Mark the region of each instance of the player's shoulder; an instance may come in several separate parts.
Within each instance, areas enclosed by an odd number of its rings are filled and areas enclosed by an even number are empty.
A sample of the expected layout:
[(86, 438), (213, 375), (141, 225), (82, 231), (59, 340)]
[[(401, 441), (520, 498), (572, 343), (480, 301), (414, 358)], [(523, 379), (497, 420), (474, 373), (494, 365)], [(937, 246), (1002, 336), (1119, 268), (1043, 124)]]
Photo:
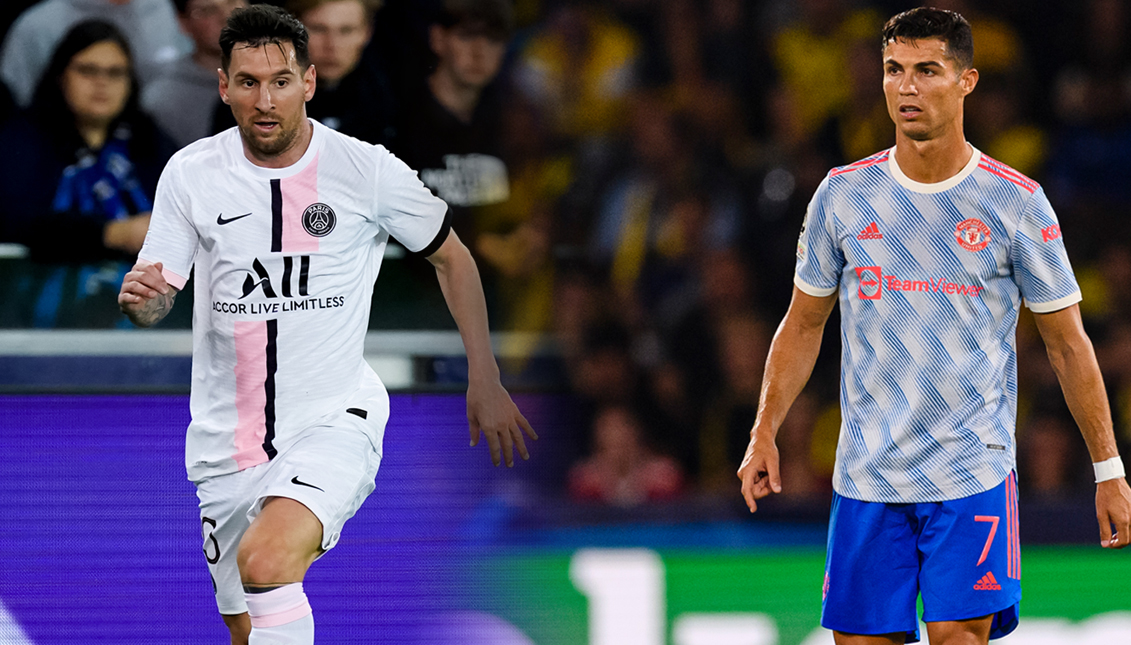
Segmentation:
[(980, 158), (978, 164), (978, 171), (984, 173), (990, 181), (1007, 187), (1011, 186), (1030, 195), (1034, 194), (1040, 187), (1039, 183), (1004, 163), (992, 158), (984, 153), (980, 153)]
[(877, 167), (887, 162), (891, 153), (890, 148), (878, 152), (852, 163), (845, 165), (836, 167), (829, 171), (828, 178), (842, 177), (846, 177), (863, 170)]
[(339, 132), (312, 119), (318, 129), (322, 141), (321, 146), (326, 158), (334, 163), (341, 164), (348, 167), (354, 167), (369, 172), (373, 165), (380, 162), (381, 158), (390, 153), (382, 146), (373, 144)]
[(167, 168), (183, 169), (222, 168), (227, 147), (232, 145), (231, 139), (238, 136), (238, 129), (234, 126), (229, 129), (212, 136), (202, 138), (188, 144), (176, 152), (169, 161)]

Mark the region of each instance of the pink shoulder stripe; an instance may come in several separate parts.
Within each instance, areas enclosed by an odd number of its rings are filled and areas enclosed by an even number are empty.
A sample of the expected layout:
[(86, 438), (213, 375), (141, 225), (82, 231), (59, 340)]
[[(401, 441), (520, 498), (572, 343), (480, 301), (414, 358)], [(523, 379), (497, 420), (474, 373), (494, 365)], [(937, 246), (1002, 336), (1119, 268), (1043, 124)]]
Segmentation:
[(981, 166), (994, 168), (1005, 176), (1011, 177), (1020, 185), (1024, 185), (1030, 192), (1034, 192), (1039, 186), (1035, 181), (1009, 166), (983, 154), (979, 164)]
[(1024, 189), (1030, 193), (1034, 193), (1038, 187), (1036, 183), (1031, 180), (1027, 180), (1023, 178), (1000, 169), (990, 164), (983, 163), (979, 163), (979, 167), (1016, 185)]
[(830, 176), (834, 176), (873, 166), (883, 162), (887, 160), (890, 150), (885, 150), (871, 156), (843, 167), (837, 168), (830, 172)]

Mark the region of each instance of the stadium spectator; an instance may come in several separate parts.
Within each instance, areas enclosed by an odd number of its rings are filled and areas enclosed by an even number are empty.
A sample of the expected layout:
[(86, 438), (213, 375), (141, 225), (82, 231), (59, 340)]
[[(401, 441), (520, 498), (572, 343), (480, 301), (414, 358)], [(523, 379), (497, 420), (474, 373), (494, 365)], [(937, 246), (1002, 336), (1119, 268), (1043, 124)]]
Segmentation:
[(513, 24), (513, 11), (509, 0), (445, 0), (436, 22), (429, 30), (429, 41), (436, 60), (435, 68), (408, 103), (404, 111), (399, 140), (394, 150), (409, 166), (418, 170), (425, 185), (456, 209), (455, 225), (462, 235), (472, 236), (474, 228), (468, 208), (499, 203), (508, 200), (510, 189), (507, 167), (501, 157), (501, 107), (497, 89), (492, 84), (499, 72)]
[(113, 23), (122, 33), (130, 34), (138, 79), (142, 86), (161, 75), (163, 65), (192, 50), (191, 43), (178, 27), (173, 7), (169, 0), (44, 0), (22, 13), (7, 33), (0, 56), (0, 79), (7, 83), (17, 103), (26, 107), (31, 103), (35, 90), (56, 46), (72, 26), (83, 20), (100, 19)]
[(217, 89), (217, 70), (220, 66), (219, 34), (228, 16), (235, 8), (246, 6), (246, 0), (174, 0), (181, 30), (190, 37), (194, 45), (193, 53), (183, 55), (167, 65), (162, 74), (144, 87), (141, 97), (141, 105), (178, 146), (182, 147), (212, 133), (213, 112), (221, 103)]
[(795, 21), (776, 34), (772, 48), (773, 59), (783, 86), (792, 97), (797, 131), (806, 140), (813, 137), (844, 108), (850, 97), (852, 75), (848, 74), (851, 43), (873, 37), (880, 18), (871, 8), (852, 8), (846, 0), (802, 0), (796, 4), (800, 14)]
[(147, 227), (158, 175), (174, 148), (138, 106), (137, 84), (128, 43), (117, 27), (102, 21), (84, 21), (74, 26), (58, 45), (29, 110), (12, 120), (4, 130), (3, 140), (21, 154), (0, 156), (0, 171), (6, 180), (0, 186), (3, 219), (12, 236), (29, 247), (32, 260), (42, 264), (38, 279), (21, 299), (30, 309), (23, 317), (36, 326), (103, 326), (123, 318), (115, 310), (117, 285), (141, 246)]
[(598, 3), (591, 0), (562, 3), (550, 12), (541, 30), (531, 36), (520, 54), (515, 80), (521, 90), (546, 114), (555, 134), (574, 139), (604, 135), (619, 128), (625, 122), (627, 101), (636, 84), (635, 67), (640, 51), (639, 38)]
[[(395, 118), (397, 102), (385, 71), (377, 64), (362, 55), (373, 34), (373, 23), (381, 0), (290, 0), (285, 7), (307, 26), (310, 36), (310, 56), (316, 70), (316, 90), (306, 107), (308, 116), (337, 131), (370, 143), (390, 146), (395, 137)], [(219, 132), (235, 125), (230, 109), (223, 105), (217, 105), (213, 114), (213, 132)]]
[(593, 433), (593, 450), (591, 456), (572, 466), (569, 475), (569, 493), (574, 499), (596, 501), (622, 506), (634, 506), (646, 501), (660, 501), (675, 498), (683, 492), (684, 478), (678, 464), (669, 457), (655, 453), (646, 443), (640, 420), (629, 406), (613, 405), (601, 409), (595, 417)]
[(333, 129), (370, 143), (389, 145), (395, 136), (396, 102), (386, 74), (379, 66), (362, 57), (363, 50), (371, 40), (375, 16), (381, 0), (292, 0), (286, 7), (307, 26), (310, 34), (310, 55), (317, 72), (317, 89), (314, 96), (307, 104), (308, 115)]
[(509, 198), (503, 202), (478, 209), (474, 220), (478, 232), (475, 251), (495, 275), (500, 317), (498, 324), (501, 329), (531, 331), (549, 331), (553, 325), (553, 304), (556, 270), (553, 253), (560, 201), (574, 179), (575, 161), (569, 150), (553, 143), (543, 119), (535, 107), (521, 97), (513, 94), (503, 107), (501, 149), (508, 168)]

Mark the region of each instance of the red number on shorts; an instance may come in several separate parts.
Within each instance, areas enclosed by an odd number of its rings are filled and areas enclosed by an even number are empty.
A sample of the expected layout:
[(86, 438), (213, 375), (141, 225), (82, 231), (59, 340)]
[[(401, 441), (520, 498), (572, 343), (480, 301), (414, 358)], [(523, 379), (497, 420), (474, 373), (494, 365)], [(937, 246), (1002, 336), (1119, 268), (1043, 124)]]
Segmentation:
[(983, 516), (979, 515), (974, 517), (975, 522), (991, 522), (992, 524), (983, 550), (976, 566), (980, 565), (987, 559), (990, 548), (998, 527), (1000, 516)]

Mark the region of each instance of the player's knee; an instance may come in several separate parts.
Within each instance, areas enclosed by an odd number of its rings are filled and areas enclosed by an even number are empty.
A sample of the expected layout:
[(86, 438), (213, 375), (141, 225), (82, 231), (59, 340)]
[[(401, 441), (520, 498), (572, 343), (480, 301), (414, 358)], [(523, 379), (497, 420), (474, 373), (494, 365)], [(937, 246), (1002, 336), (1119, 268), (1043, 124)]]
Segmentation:
[(237, 563), (240, 573), (241, 580), (244, 585), (270, 585), (301, 581), (301, 572), (296, 573), (296, 568), (291, 558), (285, 549), (274, 548), (270, 542), (244, 540), (240, 543), (237, 558)]

